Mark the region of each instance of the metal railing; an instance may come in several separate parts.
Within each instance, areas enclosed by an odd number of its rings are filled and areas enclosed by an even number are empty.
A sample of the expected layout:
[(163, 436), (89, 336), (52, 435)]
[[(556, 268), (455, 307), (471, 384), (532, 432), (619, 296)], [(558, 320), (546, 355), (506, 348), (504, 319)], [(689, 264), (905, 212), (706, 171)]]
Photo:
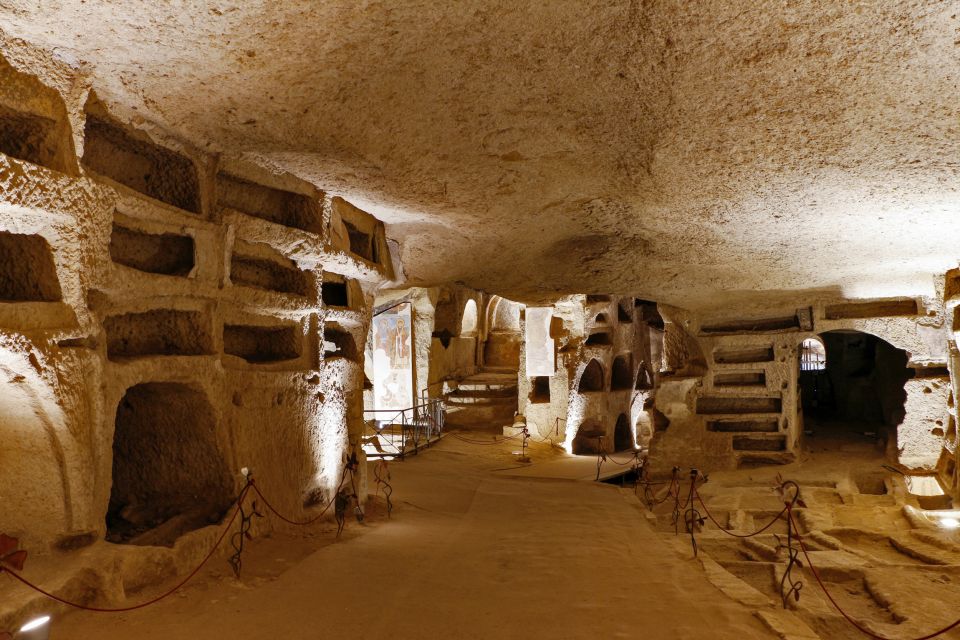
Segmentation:
[(364, 410), (365, 431), (363, 440), (365, 452), (368, 458), (403, 458), (409, 453), (418, 454), (420, 449), (427, 447), (442, 437), (445, 421), (445, 407), (442, 399), (434, 399), (409, 408), (400, 410)]

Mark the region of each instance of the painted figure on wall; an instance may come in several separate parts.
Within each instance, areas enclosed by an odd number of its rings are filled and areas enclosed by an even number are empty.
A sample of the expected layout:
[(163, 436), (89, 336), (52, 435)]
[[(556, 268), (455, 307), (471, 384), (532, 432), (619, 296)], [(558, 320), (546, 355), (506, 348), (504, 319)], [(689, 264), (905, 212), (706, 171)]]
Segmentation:
[(373, 332), (374, 396), (376, 409), (404, 410), (414, 405), (411, 322), (411, 307), (409, 303), (404, 303), (373, 318)]

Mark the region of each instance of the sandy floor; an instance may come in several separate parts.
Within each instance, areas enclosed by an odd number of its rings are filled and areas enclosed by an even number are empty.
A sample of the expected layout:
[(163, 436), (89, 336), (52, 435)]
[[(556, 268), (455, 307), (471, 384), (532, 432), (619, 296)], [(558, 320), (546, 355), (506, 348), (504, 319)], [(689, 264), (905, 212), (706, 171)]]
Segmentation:
[[(381, 518), (364, 527), (352, 521), (344, 541), (328, 545), (329, 526), (310, 538), (277, 535), (251, 543), (242, 582), (233, 580), (225, 563), (215, 563), (212, 569), (178, 595), (154, 607), (128, 614), (72, 614), (55, 621), (53, 640), (208, 638), (281, 639), (339, 637), (380, 638), (775, 638), (745, 607), (726, 597), (706, 580), (700, 565), (656, 533), (632, 493), (600, 483), (503, 475), (504, 468), (515, 467), (510, 446), (476, 446), (448, 438), (423, 455), (392, 465), (395, 507), (392, 521)], [(556, 459), (556, 454), (540, 444), (533, 451), (534, 460)]]

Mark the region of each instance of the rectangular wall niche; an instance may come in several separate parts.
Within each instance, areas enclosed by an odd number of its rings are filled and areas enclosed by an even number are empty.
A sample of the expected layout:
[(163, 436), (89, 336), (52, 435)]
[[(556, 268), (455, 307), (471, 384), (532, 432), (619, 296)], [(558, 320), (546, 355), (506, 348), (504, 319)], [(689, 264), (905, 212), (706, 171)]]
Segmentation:
[(152, 198), (192, 213), (201, 213), (199, 181), (196, 168), (191, 160), (171, 150), (132, 136), (118, 126), (96, 116), (88, 115), (85, 130), (85, 142), (82, 164), (90, 170)]
[(359, 362), (359, 354), (354, 340), (351, 334), (336, 324), (329, 322), (325, 324), (323, 335), (324, 347), (324, 357), (328, 359), (342, 357), (355, 362)]
[(208, 355), (213, 353), (213, 337), (206, 314), (194, 311), (182, 311), (166, 309), (157, 309), (152, 311), (111, 316), (105, 319), (103, 323), (107, 338), (107, 354), (109, 359), (152, 356), (179, 355)]
[(737, 386), (765, 386), (766, 382), (766, 375), (764, 371), (751, 371), (745, 372), (718, 373), (714, 375), (714, 386), (720, 387)]
[(756, 420), (716, 420), (706, 421), (708, 431), (734, 433), (741, 432), (777, 432), (779, 429), (779, 422), (775, 417), (774, 419)]
[(323, 272), (322, 276), (321, 293), (322, 303), (329, 307), (350, 308), (349, 280), (337, 274)]
[(735, 451), (786, 451), (786, 440), (782, 437), (767, 438), (763, 437), (745, 436), (734, 436), (732, 440), (732, 446)]
[(548, 403), (551, 401), (550, 390), (550, 376), (536, 376), (531, 379), (531, 392), (529, 397), (530, 403)]
[(702, 326), (700, 331), (705, 334), (716, 334), (761, 333), (800, 330), (800, 323), (796, 315), (772, 318), (737, 320)]
[(258, 289), (294, 295), (307, 298), (313, 297), (314, 288), (312, 275), (308, 272), (299, 269), (293, 261), (284, 259), (282, 264), (278, 261), (232, 254), (230, 280), (236, 285), (246, 286)]
[(116, 263), (145, 272), (164, 275), (187, 276), (194, 268), (194, 239), (189, 236), (166, 233), (154, 234), (138, 231), (114, 224), (110, 244), (111, 259)]
[(17, 234), (6, 232), (0, 232), (0, 301), (11, 302), (53, 302), (61, 300), (62, 294), (50, 246), (42, 236)]
[(348, 233), (351, 253), (371, 262), (377, 262), (376, 247), (373, 235), (365, 232), (361, 230), (353, 224), (344, 219), (344, 225)]
[(708, 414), (743, 414), (766, 413), (781, 413), (782, 401), (780, 397), (745, 397), (723, 396), (706, 396), (698, 398), (696, 413), (701, 415)]
[(899, 299), (901, 300), (880, 301), (861, 303), (849, 303), (829, 305), (825, 309), (825, 318), (829, 320), (846, 319), (857, 319), (877, 317), (913, 316), (919, 315), (917, 300), (912, 299)]
[(224, 352), (243, 359), (251, 363), (266, 363), (298, 359), (302, 352), (302, 334), (299, 326), (277, 326), (271, 327), (247, 325), (234, 325), (226, 324), (223, 330)]
[(317, 203), (305, 195), (264, 186), (221, 173), (217, 179), (217, 197), (219, 206), (227, 207), (270, 222), (318, 234), (322, 232), (322, 211)]
[(762, 347), (732, 348), (719, 348), (714, 351), (714, 361), (718, 364), (740, 364), (770, 362), (774, 361), (774, 350), (772, 346), (764, 346)]
[(12, 157), (65, 173), (66, 167), (59, 150), (58, 123), (52, 119), (15, 110), (0, 104), (0, 152)]

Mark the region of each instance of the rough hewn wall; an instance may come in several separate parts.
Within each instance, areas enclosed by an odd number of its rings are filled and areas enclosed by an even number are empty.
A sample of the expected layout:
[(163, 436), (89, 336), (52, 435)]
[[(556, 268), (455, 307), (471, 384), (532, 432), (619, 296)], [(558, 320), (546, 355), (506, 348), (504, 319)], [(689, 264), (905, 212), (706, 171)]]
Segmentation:
[(936, 298), (874, 300), (826, 300), (805, 308), (751, 310), (719, 316), (703, 317), (674, 308), (663, 308), (664, 314), (697, 343), (709, 369), (691, 375), (663, 376), (655, 405), (670, 421), (670, 428), (654, 441), (651, 453), (657, 464), (667, 470), (674, 464), (701, 466), (706, 469), (727, 468), (744, 463), (775, 463), (793, 460), (802, 443), (803, 427), (798, 395), (799, 347), (803, 340), (825, 332), (841, 330), (865, 332), (907, 352), (908, 379), (905, 384), (905, 416), (892, 430), (888, 445), (891, 458), (911, 469), (930, 471), (936, 462), (948, 416), (947, 333), (942, 303)]
[[(341, 477), (345, 453), (362, 432), (362, 347), (369, 324), (373, 288), (393, 275), (382, 223), (357, 208), (298, 179), (239, 159), (216, 157), (82, 91), (83, 77), (39, 52), (21, 56), (34, 66), (0, 64), (2, 135), (20, 143), (0, 144), (0, 407), (0, 531), (19, 537), (34, 558), (56, 557), (63, 567), (46, 586), (59, 593), (90, 598), (101, 592), (113, 597), (191, 567), (210, 546), (218, 523), (243, 484), (240, 468), (249, 467), (277, 508), (297, 518), (328, 503)], [(0, 617), (29, 604), (32, 596), (16, 588), (0, 609)], [(270, 516), (259, 527), (279, 526)]]

